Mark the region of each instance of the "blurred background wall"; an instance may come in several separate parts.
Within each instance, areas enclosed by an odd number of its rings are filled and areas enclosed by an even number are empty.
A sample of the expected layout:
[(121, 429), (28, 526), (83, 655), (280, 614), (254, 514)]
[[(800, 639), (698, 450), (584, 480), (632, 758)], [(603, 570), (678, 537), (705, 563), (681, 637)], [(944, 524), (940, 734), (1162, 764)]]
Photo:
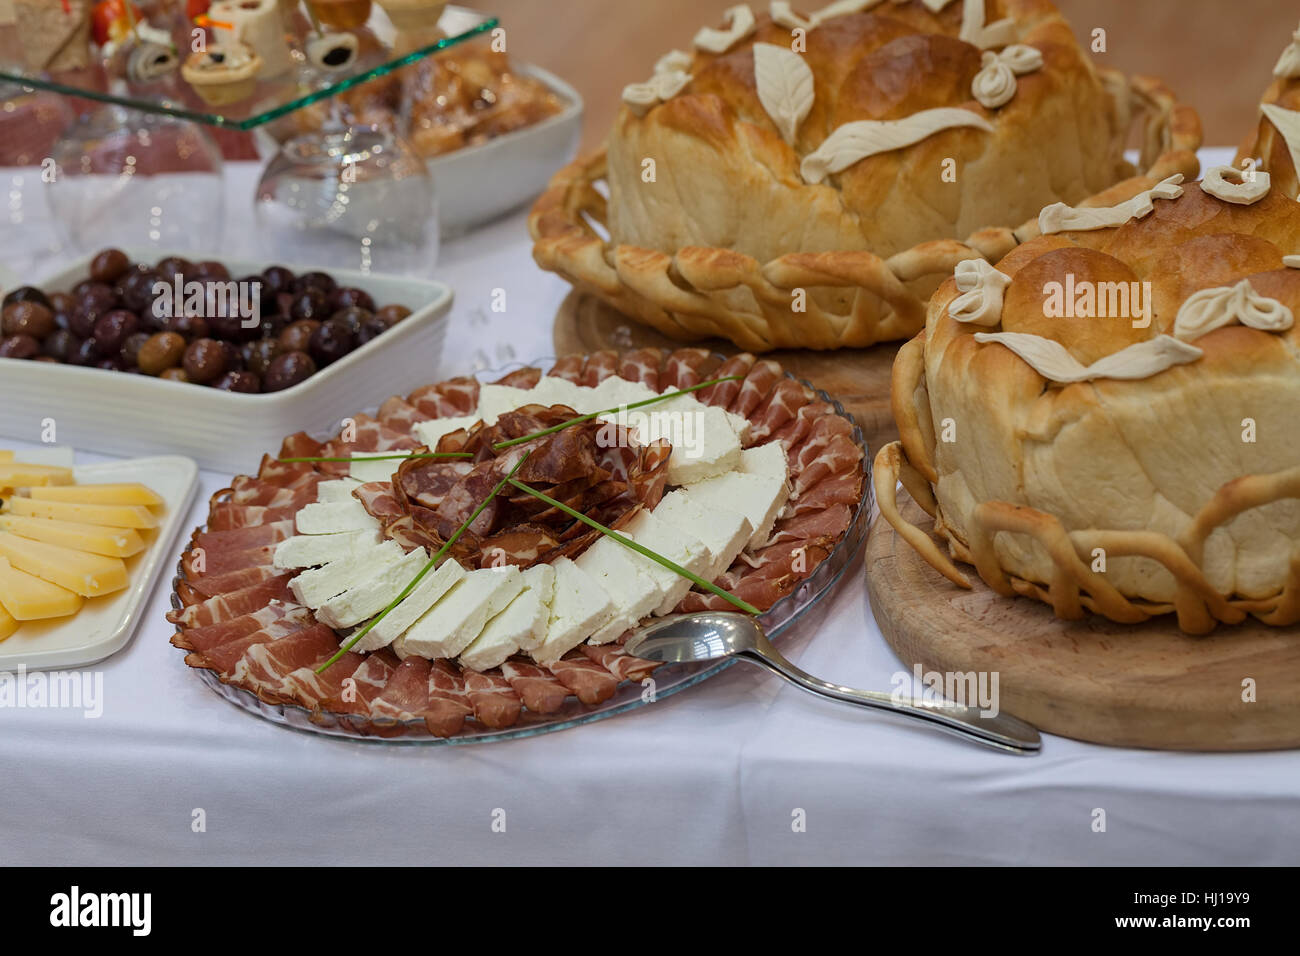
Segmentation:
[[(1182, 99), (1197, 107), (1204, 123), (1206, 145), (1237, 145), (1252, 123), (1259, 97), (1269, 80), (1273, 64), (1300, 21), (1300, 4), (1292, 0), (1055, 0), (1084, 41), (1097, 26), (1107, 30), (1108, 52), (1095, 56), (1098, 63), (1130, 73), (1139, 72), (1160, 76)], [(510, 53), (557, 72), (577, 87), (588, 103), (583, 149), (596, 147), (613, 121), (623, 84), (644, 79), (658, 56), (672, 47), (685, 48), (700, 25), (720, 25), (722, 13), (734, 0), (473, 0), (471, 5), (495, 12), (506, 26)], [(827, 0), (796, 0), (793, 6), (806, 12), (823, 6)], [(766, 0), (753, 0), (755, 10), (766, 10)]]

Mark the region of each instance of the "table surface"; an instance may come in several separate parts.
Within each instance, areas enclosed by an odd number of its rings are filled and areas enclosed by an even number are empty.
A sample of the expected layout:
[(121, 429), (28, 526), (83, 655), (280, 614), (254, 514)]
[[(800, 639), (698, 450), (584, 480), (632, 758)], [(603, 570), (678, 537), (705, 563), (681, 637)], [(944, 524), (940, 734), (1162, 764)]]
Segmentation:
[[(623, 716), (532, 739), (463, 747), (411, 747), (328, 739), (285, 729), (236, 709), (202, 684), (168, 643), (169, 584), (161, 580), (132, 644), (94, 669), (103, 673), (103, 713), (96, 719), (70, 709), (0, 709), (0, 864), (616, 864), (723, 863), (1020, 864), (1279, 864), (1300, 862), (1300, 752), (1212, 755), (1108, 749), (1049, 735), (1039, 757), (1008, 757), (917, 727), (811, 697), (743, 663), (688, 691)], [(532, 265), (521, 213), (446, 246), (437, 273), (457, 291), (445, 354), (430, 361), (429, 380), (549, 354), (551, 320), (568, 287)], [(873, 622), (859, 562), (817, 617), (781, 645), (803, 669), (843, 684), (887, 690), (902, 669)], [(254, 167), (231, 164), (226, 254), (258, 253), (248, 221)], [(229, 476), (204, 472), (200, 503)], [(488, 302), (496, 288), (506, 289), (506, 312), (492, 313)], [(1105, 832), (1093, 830), (1098, 810), (1105, 810)], [(199, 503), (188, 523), (203, 520)]]

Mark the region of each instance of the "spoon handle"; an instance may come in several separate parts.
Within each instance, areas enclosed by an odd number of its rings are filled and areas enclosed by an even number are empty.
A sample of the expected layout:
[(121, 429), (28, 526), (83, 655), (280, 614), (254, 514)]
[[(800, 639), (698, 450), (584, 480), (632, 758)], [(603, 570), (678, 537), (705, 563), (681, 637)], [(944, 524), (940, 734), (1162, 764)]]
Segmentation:
[(752, 649), (741, 652), (741, 656), (765, 666), (801, 688), (820, 696), (923, 721), (943, 731), (999, 749), (1020, 754), (1035, 754), (1041, 747), (1041, 736), (1034, 727), (1010, 714), (1003, 713), (990, 717), (982, 716), (980, 709), (947, 702), (899, 702), (889, 694), (851, 688), (826, 682), (807, 673), (790, 662), (764, 638)]

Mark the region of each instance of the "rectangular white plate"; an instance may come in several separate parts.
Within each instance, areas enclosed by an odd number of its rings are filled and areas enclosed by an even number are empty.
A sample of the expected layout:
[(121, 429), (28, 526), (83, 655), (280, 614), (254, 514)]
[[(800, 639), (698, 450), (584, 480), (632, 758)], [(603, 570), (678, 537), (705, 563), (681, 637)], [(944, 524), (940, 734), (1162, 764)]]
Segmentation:
[(141, 482), (163, 497), (165, 506), (160, 526), (153, 530), (147, 549), (127, 560), (129, 583), (125, 590), (100, 598), (87, 599), (79, 613), (68, 618), (37, 622), (24, 622), (12, 636), (0, 642), (0, 670), (77, 667), (103, 660), (123, 648), (131, 639), (160, 576), (170, 577), (177, 552), (175, 539), (187, 518), (197, 484), (198, 469), (194, 461), (181, 455), (127, 460), (74, 467), (74, 476), (78, 483)]
[[(453, 295), (449, 286), (435, 281), (333, 269), (329, 272), (341, 285), (357, 287), (372, 295), (377, 305), (398, 304), (413, 310), (411, 316), (296, 386), (273, 394), (241, 394), (135, 374), (1, 357), (0, 433), (27, 442), (40, 441), (48, 419), (56, 423), (59, 442), (111, 455), (179, 453), (193, 457), (203, 467), (229, 473), (254, 472), (264, 452), (275, 453), (284, 437), (298, 431), (337, 432), (342, 417), (427, 383), (430, 369), (438, 366)], [(88, 275), (89, 255), (39, 284), (48, 291), (66, 291)], [(191, 261), (210, 259), (226, 264), (234, 278), (260, 272), (272, 263), (189, 253)], [(166, 250), (126, 251), (134, 260), (156, 261), (168, 254)], [(281, 263), (298, 273), (313, 269), (309, 266)]]

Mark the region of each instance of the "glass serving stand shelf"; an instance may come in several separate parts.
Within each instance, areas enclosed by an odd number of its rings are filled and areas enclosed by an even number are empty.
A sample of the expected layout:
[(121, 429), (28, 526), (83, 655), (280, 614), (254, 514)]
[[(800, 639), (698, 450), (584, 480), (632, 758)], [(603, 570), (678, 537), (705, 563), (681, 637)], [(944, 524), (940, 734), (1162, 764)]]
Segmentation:
[[(415, 32), (399, 32), (382, 8), (375, 4), (365, 25), (348, 31), (358, 38), (358, 52), (353, 64), (335, 73), (309, 65), (303, 51), (313, 26), (300, 9), (300, 30), (291, 36), (292, 69), (278, 77), (259, 81), (251, 95), (236, 102), (218, 106), (205, 103), (182, 77), (179, 67), (158, 80), (134, 83), (92, 54), (88, 67), (53, 74), (24, 69), (17, 26), (0, 24), (0, 85), (6, 81), (30, 89), (38, 89), (239, 131), (248, 131), (475, 37), (487, 34), (498, 26), (498, 19), (463, 8), (448, 5), (434, 27)], [(189, 48), (188, 24), (179, 19), (169, 26), (183, 60)]]

